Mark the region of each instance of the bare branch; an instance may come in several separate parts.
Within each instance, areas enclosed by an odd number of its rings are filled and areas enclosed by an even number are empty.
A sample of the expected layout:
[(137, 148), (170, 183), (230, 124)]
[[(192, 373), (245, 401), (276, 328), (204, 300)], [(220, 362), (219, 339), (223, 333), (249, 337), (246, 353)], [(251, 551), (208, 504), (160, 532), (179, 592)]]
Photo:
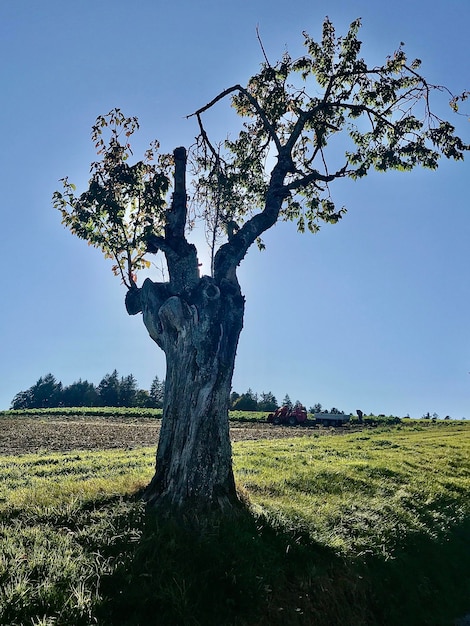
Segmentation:
[(250, 94), (248, 90), (238, 84), (223, 91), (210, 102), (193, 113), (187, 116), (187, 118), (194, 116), (200, 117), (201, 114), (209, 109), (228, 95), (237, 91), (245, 96), (256, 111), (257, 114), (261, 119), (266, 130), (275, 144), (278, 150), (282, 148), (281, 143), (274, 128), (268, 119), (263, 109), (255, 98)]
[(167, 220), (165, 228), (165, 238), (170, 241), (176, 239), (185, 240), (184, 232), (186, 223), (187, 209), (186, 180), (186, 165), (187, 157), (185, 148), (181, 147), (174, 150), (174, 161), (175, 165), (174, 182), (174, 189), (171, 207), (167, 212)]
[(197, 118), (201, 136), (204, 142), (208, 147), (210, 151), (218, 163), (221, 159), (219, 153), (212, 144), (203, 125), (201, 115), (197, 112)]
[(257, 25), (256, 28), (256, 33), (258, 41), (260, 46), (267, 65), (271, 68), (272, 66), (269, 61), (266, 52), (261, 38), (259, 29), (259, 25)]
[(209, 109), (213, 106), (218, 102), (227, 96), (235, 91), (239, 91), (243, 88), (239, 85), (235, 85), (225, 90), (219, 94), (212, 100), (207, 104), (185, 118), (188, 119), (191, 117), (199, 115)]

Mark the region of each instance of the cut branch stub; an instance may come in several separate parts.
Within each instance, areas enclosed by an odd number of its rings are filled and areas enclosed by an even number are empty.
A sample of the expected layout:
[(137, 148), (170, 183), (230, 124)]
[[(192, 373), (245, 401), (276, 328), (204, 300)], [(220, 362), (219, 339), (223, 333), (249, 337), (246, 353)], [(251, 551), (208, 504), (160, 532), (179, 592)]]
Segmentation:
[(175, 165), (174, 178), (174, 189), (171, 206), (166, 213), (165, 237), (152, 234), (147, 237), (147, 248), (149, 252), (156, 252), (162, 250), (166, 258), (170, 278), (170, 282), (173, 293), (185, 294), (189, 292), (196, 286), (199, 279), (199, 270), (196, 247), (185, 239), (185, 231), (187, 216), (186, 171), (187, 155), (184, 146), (174, 149), (174, 161)]
[(171, 207), (167, 213), (167, 223), (165, 235), (168, 240), (179, 239), (186, 241), (184, 235), (186, 223), (187, 208), (186, 204), (187, 200), (186, 191), (186, 166), (187, 160), (186, 149), (183, 147), (179, 147), (174, 150), (174, 161), (175, 165), (174, 180), (174, 189)]
[(136, 315), (142, 311), (142, 305), (140, 295), (140, 289), (136, 288), (133, 288), (128, 290), (125, 297), (125, 304), (126, 310), (129, 315)]

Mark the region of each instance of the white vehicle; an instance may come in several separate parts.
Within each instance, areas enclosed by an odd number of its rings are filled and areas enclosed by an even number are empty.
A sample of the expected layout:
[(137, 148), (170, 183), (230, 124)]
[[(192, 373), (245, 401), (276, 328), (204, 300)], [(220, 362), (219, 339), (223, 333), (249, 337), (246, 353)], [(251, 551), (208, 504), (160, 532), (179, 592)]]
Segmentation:
[(314, 413), (314, 416), (316, 424), (320, 424), (326, 426), (341, 426), (350, 421), (351, 415), (342, 413)]

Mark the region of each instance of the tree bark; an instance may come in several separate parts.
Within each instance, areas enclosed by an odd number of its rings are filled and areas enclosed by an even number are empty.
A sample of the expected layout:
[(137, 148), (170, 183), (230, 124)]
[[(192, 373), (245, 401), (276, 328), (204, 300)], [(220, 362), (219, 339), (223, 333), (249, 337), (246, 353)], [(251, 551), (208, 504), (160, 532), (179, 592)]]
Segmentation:
[(243, 323), (244, 301), (238, 288), (227, 282), (219, 286), (210, 277), (202, 277), (190, 295), (171, 295), (162, 301), (161, 296), (167, 288), (147, 280), (141, 290), (140, 296), (144, 321), (150, 335), (165, 352), (167, 363), (163, 417), (154, 476), (144, 495), (145, 500), (151, 505), (161, 506), (167, 509), (204, 508), (228, 509), (236, 503), (237, 497), (233, 475), (228, 416), (229, 398), (237, 345)]

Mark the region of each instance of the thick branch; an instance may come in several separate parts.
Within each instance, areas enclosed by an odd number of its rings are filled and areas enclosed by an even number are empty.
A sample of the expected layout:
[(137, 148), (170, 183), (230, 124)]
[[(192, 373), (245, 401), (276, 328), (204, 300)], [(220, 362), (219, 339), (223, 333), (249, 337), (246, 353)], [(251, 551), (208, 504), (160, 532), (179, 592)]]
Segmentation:
[(246, 254), (249, 248), (262, 234), (276, 223), (283, 202), (290, 193), (284, 185), (284, 180), (288, 172), (291, 171), (292, 163), (290, 155), (284, 156), (280, 155), (271, 175), (269, 186), (267, 191), (264, 210), (256, 214), (243, 225), (238, 232), (234, 234), (232, 238), (219, 249), (214, 259), (214, 278), (218, 284), (224, 278), (231, 280), (235, 279), (235, 270)]
[(354, 104), (346, 102), (332, 102), (327, 105), (331, 107), (343, 109), (342, 108), (348, 109), (353, 112), (357, 115), (362, 113), (366, 113), (376, 119), (388, 126), (395, 129), (395, 126), (386, 116), (392, 107), (392, 105), (383, 111), (379, 111), (372, 108), (368, 106), (361, 104)]
[(146, 238), (147, 244), (147, 252), (154, 254), (157, 254), (159, 250), (165, 253), (174, 253), (175, 251), (168, 243), (165, 237), (153, 234), (151, 234)]
[[(394, 124), (386, 117), (387, 113), (393, 105), (384, 111), (377, 111), (370, 107), (360, 104), (355, 104), (343, 101), (330, 102), (326, 100), (326, 93), (321, 102), (307, 111), (301, 111), (287, 142), (285, 148), (292, 151), (297, 141), (304, 130), (306, 124), (315, 118), (319, 111), (326, 108), (348, 109), (356, 114), (361, 113), (367, 113), (390, 127), (394, 128)], [(340, 129), (327, 122), (322, 122), (325, 126), (337, 132)]]

